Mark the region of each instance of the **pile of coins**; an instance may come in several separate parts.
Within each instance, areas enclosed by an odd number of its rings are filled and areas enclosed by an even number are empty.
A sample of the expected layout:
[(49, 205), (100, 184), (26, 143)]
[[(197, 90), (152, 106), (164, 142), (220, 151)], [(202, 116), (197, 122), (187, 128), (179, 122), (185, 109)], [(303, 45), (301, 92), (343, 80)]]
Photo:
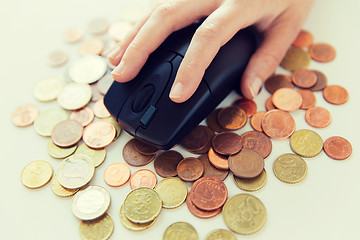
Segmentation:
[[(290, 113), (301, 109), (305, 110), (305, 120), (313, 128), (324, 128), (332, 122), (330, 112), (324, 108), (316, 105), (315, 91), (322, 91), (326, 101), (332, 104), (344, 104), (348, 99), (348, 93), (343, 87), (336, 85), (327, 85), (327, 77), (319, 71), (307, 69), (312, 59), (321, 62), (331, 61), (335, 56), (335, 50), (328, 43), (313, 44), (313, 37), (309, 32), (302, 30), (281, 63), (283, 68), (292, 72), (291, 76), (276, 73), (265, 82), (265, 87), (272, 95), (266, 102), (266, 111), (258, 111), (254, 101), (241, 98), (233, 102), (232, 106), (216, 109), (206, 118), (206, 125), (200, 125), (191, 131), (178, 145), (195, 156), (184, 158), (182, 154), (174, 150), (161, 151), (132, 138), (123, 148), (123, 161), (110, 164), (104, 171), (104, 182), (111, 187), (120, 187), (129, 182), (132, 191), (128, 194), (119, 210), (119, 216), (123, 227), (133, 231), (141, 231), (153, 226), (162, 210), (180, 207), (185, 201), (189, 211), (198, 218), (211, 218), (222, 212), (224, 223), (231, 231), (220, 229), (211, 231), (204, 239), (237, 239), (233, 232), (240, 234), (251, 234), (260, 230), (265, 224), (267, 215), (265, 207), (261, 200), (251, 194), (238, 194), (228, 198), (228, 190), (224, 182), (231, 171), (236, 186), (245, 191), (252, 192), (259, 190), (266, 184), (267, 178), (264, 161), (272, 151), (272, 139), (290, 139), (290, 147), (294, 153), (286, 153), (276, 158), (273, 164), (273, 171), (276, 177), (283, 182), (293, 184), (301, 182), (306, 176), (308, 169), (305, 159), (316, 156), (323, 150), (332, 159), (343, 160), (349, 157), (352, 151), (351, 145), (345, 138), (338, 136), (329, 137), (324, 143), (319, 133), (306, 129), (296, 130), (296, 124)], [(80, 236), (84, 239), (108, 239), (112, 234), (114, 227), (113, 220), (107, 212), (111, 203), (110, 193), (102, 186), (89, 184), (95, 174), (95, 169), (103, 163), (106, 157), (106, 148), (121, 135), (121, 129), (104, 106), (103, 98), (113, 81), (110, 71), (114, 68), (105, 57), (132, 27), (132, 21), (120, 21), (110, 26), (106, 19), (98, 18), (89, 22), (88, 32), (95, 37), (82, 41), (79, 46), (79, 58), (73, 61), (66, 71), (66, 84), (60, 77), (48, 77), (39, 81), (34, 88), (34, 97), (41, 102), (57, 101), (60, 108), (53, 108), (40, 112), (34, 104), (23, 104), (12, 112), (12, 122), (19, 127), (33, 125), (38, 135), (50, 138), (47, 147), (49, 155), (57, 159), (62, 159), (55, 173), (48, 162), (41, 160), (34, 161), (25, 166), (21, 174), (21, 181), (27, 188), (39, 188), (51, 181), (51, 189), (58, 197), (72, 197), (72, 212), (80, 221)], [(188, 223), (179, 221), (170, 225), (163, 234), (163, 239), (199, 239), (196, 229)], [(67, 63), (69, 57), (65, 51), (56, 50), (47, 57), (49, 65), (56, 68)], [(72, 28), (64, 33), (64, 40), (69, 43), (76, 43), (82, 40), (84, 33), (82, 29)], [(145, 168), (131, 173), (129, 166), (142, 167), (153, 162), (155, 173)], [(235, 133), (246, 125), (249, 119), (253, 130), (240, 135)], [(192, 184), (189, 192), (185, 181)], [(163, 178), (158, 183), (157, 176)], [(107, 37), (99, 38), (106, 33)]]

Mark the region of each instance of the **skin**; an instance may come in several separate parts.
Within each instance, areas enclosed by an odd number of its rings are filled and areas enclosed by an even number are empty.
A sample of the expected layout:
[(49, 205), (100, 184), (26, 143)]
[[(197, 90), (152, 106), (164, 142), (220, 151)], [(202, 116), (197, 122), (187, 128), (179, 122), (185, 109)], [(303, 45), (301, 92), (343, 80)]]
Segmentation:
[(289, 0), (167, 0), (157, 6), (141, 21), (134, 27), (120, 43), (118, 47), (109, 54), (109, 59), (112, 64), (117, 66), (112, 73), (115, 80), (119, 82), (127, 82), (134, 78), (145, 63), (149, 55), (172, 33), (188, 25), (201, 18), (207, 17), (195, 33), (183, 60), (179, 68), (169, 96), (174, 102), (181, 103), (190, 98), (197, 88), (207, 68), (221, 47), (229, 41), (239, 30), (254, 24), (263, 35), (263, 43), (252, 56), (240, 82), (240, 87), (245, 98), (252, 99), (257, 95), (264, 81), (275, 71), (290, 45), (296, 37), (306, 19), (314, 0), (305, 0), (299, 1)]

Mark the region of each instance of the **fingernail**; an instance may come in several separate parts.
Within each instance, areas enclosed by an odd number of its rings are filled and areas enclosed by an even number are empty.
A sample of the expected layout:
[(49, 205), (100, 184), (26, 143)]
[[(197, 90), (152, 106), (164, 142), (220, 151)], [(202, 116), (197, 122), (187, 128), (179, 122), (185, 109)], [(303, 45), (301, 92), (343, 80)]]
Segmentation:
[(170, 97), (172, 99), (176, 99), (182, 97), (183, 95), (184, 87), (182, 83), (181, 82), (177, 82), (172, 88), (170, 92), (169, 98)]
[(112, 74), (116, 75), (120, 75), (124, 72), (125, 66), (124, 61), (121, 61), (119, 65), (112, 71)]
[(255, 77), (249, 84), (249, 88), (252, 96), (253, 98), (256, 97), (263, 83), (261, 79), (257, 77)]

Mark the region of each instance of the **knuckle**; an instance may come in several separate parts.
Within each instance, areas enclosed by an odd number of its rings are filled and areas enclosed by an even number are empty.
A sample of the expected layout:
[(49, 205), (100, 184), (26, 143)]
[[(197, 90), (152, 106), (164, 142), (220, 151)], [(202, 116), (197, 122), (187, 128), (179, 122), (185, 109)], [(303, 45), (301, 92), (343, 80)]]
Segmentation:
[(154, 13), (161, 18), (167, 17), (173, 14), (175, 9), (174, 2), (172, 1), (167, 1), (159, 5), (156, 9)]
[(276, 69), (279, 65), (281, 61), (281, 58), (276, 55), (277, 54), (270, 53), (267, 53), (263, 54), (262, 58), (261, 58), (265, 65), (269, 67), (269, 68)]
[(196, 30), (196, 36), (203, 39), (208, 40), (212, 40), (216, 38), (216, 36), (220, 34), (217, 29), (215, 24), (211, 23), (208, 23), (203, 25)]

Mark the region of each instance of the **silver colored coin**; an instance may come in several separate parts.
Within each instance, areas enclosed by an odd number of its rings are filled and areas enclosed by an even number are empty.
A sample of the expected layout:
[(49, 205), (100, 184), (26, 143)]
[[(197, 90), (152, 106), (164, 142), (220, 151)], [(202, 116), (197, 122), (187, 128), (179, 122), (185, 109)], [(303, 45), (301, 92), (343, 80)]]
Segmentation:
[(97, 81), (98, 80), (106, 73), (107, 69), (107, 63), (102, 57), (94, 55), (87, 55), (80, 58), (72, 63), (69, 68), (69, 73), (68, 71), (69, 76), (74, 82), (81, 83), (92, 83)]
[(58, 180), (61, 185), (65, 188), (70, 189), (75, 189), (80, 188), (84, 186), (91, 181), (94, 175), (95, 169), (93, 161), (87, 156), (79, 154), (75, 154), (70, 156), (62, 161), (59, 166), (57, 172)]
[(83, 83), (71, 83), (66, 85), (60, 93), (57, 99), (58, 102), (61, 107), (67, 110), (74, 110), (79, 109), (83, 107), (89, 102), (92, 97), (92, 91), (91, 87), (87, 84)]
[(111, 199), (109, 192), (103, 187), (94, 185), (95, 186), (90, 186), (83, 190), (77, 192), (73, 198), (72, 205), (72, 211), (75, 216), (81, 220), (92, 220), (97, 218), (103, 215), (108, 209), (110, 205)]
[(34, 122), (34, 126), (35, 130), (39, 135), (44, 136), (50, 136), (53, 129), (55, 125), (56, 125), (60, 122), (65, 120), (68, 119), (68, 113), (62, 109), (60, 108), (52, 108), (54, 109), (49, 109), (45, 111), (41, 112)]
[(61, 91), (64, 85), (64, 81), (60, 78), (56, 77), (47, 77), (38, 81), (34, 89), (34, 96), (37, 100), (45, 102), (52, 101), (56, 99)]
[(113, 83), (114, 81), (113, 77), (111, 73), (108, 73), (102, 77), (97, 83), (96, 86), (100, 93), (103, 93), (101, 94), (105, 95)]

